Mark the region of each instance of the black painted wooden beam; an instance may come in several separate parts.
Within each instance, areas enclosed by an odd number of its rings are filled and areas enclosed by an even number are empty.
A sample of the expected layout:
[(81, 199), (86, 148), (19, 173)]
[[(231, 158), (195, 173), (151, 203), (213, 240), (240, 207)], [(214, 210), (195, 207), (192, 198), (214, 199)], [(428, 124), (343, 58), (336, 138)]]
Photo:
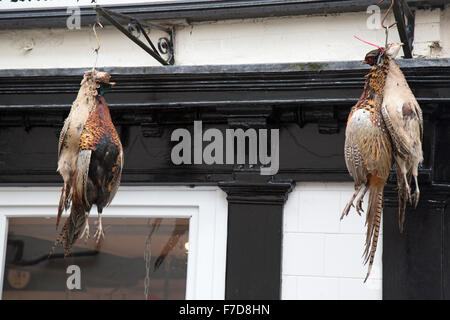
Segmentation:
[(289, 193), (295, 185), (292, 181), (266, 182), (251, 182), (247, 181), (220, 182), (219, 186), (227, 193), (228, 207), (228, 232), (226, 282), (226, 289), (225, 298), (229, 300), (276, 300), (281, 298), (282, 233), (283, 223), (283, 207)]
[[(373, 0), (259, 0), (251, 1), (229, 0), (216, 1), (206, 0), (183, 0), (179, 1), (168, 1), (137, 5), (105, 6), (105, 8), (143, 20), (162, 20), (185, 19), (189, 21), (199, 21), (266, 17), (317, 14), (325, 14), (366, 11), (367, 7), (378, 2)], [(68, 15), (66, 8), (23, 10), (6, 10), (0, 13), (0, 28), (31, 28), (56, 27), (65, 28)], [(408, 6), (415, 8), (443, 7), (446, 0), (408, 0)], [(83, 26), (92, 25), (96, 18), (95, 11), (90, 7), (83, 7), (81, 11), (81, 22)], [(388, 5), (384, 2), (380, 7), (384, 8)]]
[[(134, 161), (126, 163), (123, 176), (124, 183), (141, 184), (150, 181), (154, 184), (215, 184), (220, 181), (227, 181), (240, 172), (260, 175), (257, 167), (225, 165), (219, 166), (198, 165), (175, 166), (170, 161), (170, 133), (177, 128), (192, 129), (193, 120), (202, 120), (205, 126), (223, 130), (236, 127), (249, 128), (267, 127), (280, 129), (280, 170), (275, 178), (316, 181), (350, 181), (342, 155), (346, 118), (351, 107), (361, 94), (366, 69), (355, 61), (349, 62), (251, 65), (132, 68), (108, 68), (118, 85), (106, 96), (114, 122), (118, 127), (127, 156)], [(0, 165), (0, 183), (22, 185), (36, 182), (58, 184), (60, 178), (56, 173), (55, 150), (48, 141), (56, 140), (69, 109), (77, 93), (84, 69), (64, 69), (34, 70), (0, 70)], [(450, 117), (450, 64), (448, 59), (430, 60), (399, 60), (400, 64), (424, 111), (425, 124), (425, 162), (420, 175), (420, 181), (429, 185), (450, 182), (450, 175), (444, 164), (447, 158), (446, 152), (435, 153), (435, 143), (445, 144), (448, 135), (446, 122)], [(11, 138), (31, 143), (11, 146)], [(23, 155), (32, 153), (35, 160)], [(438, 120), (444, 123), (437, 127)]]
[[(292, 74), (300, 72), (311, 72), (315, 73), (328, 71), (331, 72), (367, 71), (371, 68), (362, 65), (360, 60), (348, 61), (299, 62), (281, 63), (245, 64), (215, 65), (204, 65), (192, 66), (188, 65), (170, 66), (165, 67), (159, 66), (129, 67), (106, 66), (98, 69), (117, 75), (138, 77), (148, 75), (156, 76), (167, 75), (169, 76), (174, 74), (190, 76), (211, 74), (215, 77), (222, 73), (241, 75), (264, 74), (276, 74), (281, 73)], [(73, 76), (82, 76), (85, 71), (90, 70), (90, 68), (54, 68), (38, 69), (34, 68), (30, 69), (0, 69), (0, 77), (44, 77), (60, 76), (64, 77)], [(401, 68), (422, 70), (425, 68), (435, 68), (450, 67), (450, 58), (441, 58), (439, 59), (395, 59)]]
[[(117, 84), (107, 98), (114, 112), (129, 111), (143, 112), (147, 110), (190, 108), (229, 108), (234, 106), (263, 108), (268, 106), (277, 108), (301, 106), (348, 106), (356, 102), (359, 97), (368, 68), (363, 68), (358, 61), (341, 62), (269, 64), (254, 65), (194, 66), (182, 66), (131, 68), (101, 68), (110, 73)], [(32, 111), (30, 110), (66, 111), (70, 108), (85, 69), (30, 69), (26, 70), (0, 70), (0, 110)], [(448, 103), (450, 99), (450, 59), (419, 59), (405, 60), (398, 61), (420, 103)], [(303, 115), (303, 119), (318, 117), (316, 112)], [(34, 94), (39, 94), (39, 100), (28, 98)]]
[(414, 34), (415, 24), (415, 18), (414, 14), (410, 9), (406, 1), (404, 0), (396, 0), (394, 7), (394, 13), (397, 24), (396, 24), (401, 42), (404, 43), (403, 47), (404, 57), (409, 59), (413, 57), (412, 51), (413, 51)]

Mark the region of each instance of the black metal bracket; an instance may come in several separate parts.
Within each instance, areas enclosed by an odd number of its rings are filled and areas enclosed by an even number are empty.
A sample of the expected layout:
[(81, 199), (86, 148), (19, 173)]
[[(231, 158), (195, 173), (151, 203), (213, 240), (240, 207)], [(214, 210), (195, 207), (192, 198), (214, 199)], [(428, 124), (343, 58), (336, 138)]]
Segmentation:
[[(102, 8), (98, 6), (93, 6), (99, 16), (103, 17), (131, 40), (148, 53), (162, 65), (173, 65), (174, 63), (173, 30), (151, 23), (145, 23), (126, 15)], [(165, 32), (168, 36), (159, 38), (158, 43), (158, 50), (149, 37), (143, 26), (148, 28), (155, 29)], [(120, 18), (128, 22), (128, 27), (127, 29), (122, 26), (120, 22), (113, 18), (113, 16)], [(144, 36), (149, 45), (149, 47), (139, 39), (141, 34)], [(136, 36), (132, 33), (135, 31), (138, 32)], [(166, 59), (161, 55), (167, 55)]]
[(403, 48), (404, 54), (404, 58), (412, 59), (412, 55), (414, 36), (414, 30), (415, 18), (414, 14), (409, 7), (405, 0), (396, 0), (393, 8), (399, 34), (400, 39), (404, 44)]

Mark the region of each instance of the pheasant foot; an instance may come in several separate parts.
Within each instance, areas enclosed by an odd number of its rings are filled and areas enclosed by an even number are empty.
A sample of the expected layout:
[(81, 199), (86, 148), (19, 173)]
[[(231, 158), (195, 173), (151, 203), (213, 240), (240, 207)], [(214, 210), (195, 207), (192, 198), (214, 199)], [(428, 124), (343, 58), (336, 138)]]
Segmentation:
[(407, 201), (412, 205), (412, 203), (411, 190), (406, 176), (406, 172), (405, 174), (404, 172), (403, 177), (405, 184), (405, 188), (407, 197)]
[(101, 216), (99, 214), (98, 220), (98, 224), (97, 229), (94, 235), (94, 239), (95, 238), (97, 243), (99, 243), (100, 239), (104, 238), (104, 234), (102, 224)]
[(353, 202), (354, 197), (353, 199), (352, 197), (352, 200), (350, 202), (349, 201), (345, 207), (341, 216), (340, 219), (341, 220), (345, 217), (343, 216), (347, 216), (352, 206), (354, 207)]
[(416, 209), (419, 201), (420, 192), (417, 178), (417, 175), (414, 175), (415, 185), (416, 187), (413, 197), (414, 202), (414, 206)]
[(357, 196), (363, 185), (361, 185), (356, 189), (354, 194), (353, 195), (351, 199), (347, 204), (344, 209), (342, 214), (340, 218), (341, 221), (345, 215), (346, 216), (347, 216), (352, 206), (354, 207), (353, 201), (354, 201)]
[(85, 226), (82, 233), (80, 237), (82, 239), (83, 237), (86, 243), (90, 237), (90, 233), (89, 224), (88, 220), (86, 218)]
[(365, 186), (365, 188), (363, 192), (360, 196), (357, 201), (356, 208), (357, 212), (361, 217), (361, 213), (365, 212), (364, 211), (362, 208), (362, 206), (365, 194), (366, 194), (369, 188), (368, 186)]
[(420, 194), (420, 192), (418, 188), (416, 188), (416, 191), (415, 189), (413, 196), (412, 194), (412, 199), (414, 207), (415, 208), (417, 208), (419, 200)]

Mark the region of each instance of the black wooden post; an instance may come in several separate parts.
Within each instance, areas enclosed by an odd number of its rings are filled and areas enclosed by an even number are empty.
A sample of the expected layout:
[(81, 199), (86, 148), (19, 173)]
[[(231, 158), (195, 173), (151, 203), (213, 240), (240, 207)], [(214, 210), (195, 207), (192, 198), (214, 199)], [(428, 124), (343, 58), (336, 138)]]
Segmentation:
[[(403, 234), (399, 232), (398, 220), (397, 187), (395, 178), (390, 179), (391, 183), (385, 189), (385, 202), (383, 214), (383, 299), (449, 299), (449, 280), (450, 252), (449, 239), (450, 221), (448, 217), (448, 204), (450, 193), (450, 186), (448, 182), (450, 178), (449, 164), (450, 154), (448, 143), (450, 138), (449, 121), (436, 117), (442, 115), (441, 107), (429, 105), (424, 112), (424, 136), (423, 141), (424, 160), (423, 167), (419, 175), (420, 193), (419, 206), (415, 209), (408, 205), (406, 215)], [(412, 182), (412, 188), (416, 188)]]
[(228, 207), (228, 234), (227, 255), (226, 288), (225, 299), (280, 299), (281, 283), (282, 239), (283, 215), (283, 207), (289, 193), (294, 186), (294, 182), (280, 182), (258, 183), (233, 181), (219, 183), (220, 187), (227, 193)]
[(448, 246), (444, 240), (449, 237), (443, 232), (448, 228), (445, 223), (445, 202), (436, 202), (433, 206), (425, 203), (416, 209), (407, 209), (403, 235), (399, 233), (397, 207), (384, 207), (383, 216), (383, 298), (388, 300), (395, 299), (421, 299), (444, 299), (444, 287), (445, 258), (448, 254)]

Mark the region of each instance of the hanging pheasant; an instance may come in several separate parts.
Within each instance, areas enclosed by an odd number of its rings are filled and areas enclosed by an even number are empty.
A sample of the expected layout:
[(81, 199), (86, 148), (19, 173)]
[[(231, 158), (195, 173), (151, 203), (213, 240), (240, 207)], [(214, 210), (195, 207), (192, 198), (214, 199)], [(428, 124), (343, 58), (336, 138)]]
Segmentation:
[[(386, 55), (388, 72), (386, 78), (384, 92), (384, 96), (381, 110), (383, 118), (392, 139), (397, 178), (399, 210), (399, 215), (398, 220), (400, 232), (403, 232), (403, 227), (405, 216), (406, 202), (413, 199), (415, 208), (417, 207), (420, 192), (417, 178), (418, 174), (418, 168), (423, 159), (422, 145), (423, 135), (423, 118), (421, 109), (409, 87), (403, 74), (395, 60), (394, 60), (398, 53), (402, 45), (401, 43), (393, 43), (387, 46)], [(411, 195), (410, 185), (412, 176), (414, 177), (415, 185), (415, 191), (412, 197)]]
[(381, 109), (383, 98), (383, 92), (388, 66), (388, 60), (384, 60), (379, 66), (377, 62), (381, 59), (382, 51), (378, 49), (368, 53), (363, 62), (373, 66), (366, 77), (363, 93), (359, 100), (351, 110), (347, 122), (345, 145), (345, 160), (347, 168), (355, 183), (355, 192), (343, 211), (341, 219), (348, 213), (356, 197), (361, 192), (356, 205), (357, 212), (361, 214), (364, 195), (369, 191), (369, 201), (366, 216), (367, 229), (364, 256), (365, 263), (369, 263), (367, 275), (364, 281), (368, 278), (371, 271), (377, 246), (383, 201), (383, 192), (385, 184), (388, 178), (392, 160), (392, 151), (391, 140), (387, 129), (382, 118)]
[(65, 256), (69, 255), (72, 246), (79, 237), (89, 236), (89, 226), (87, 218), (92, 205), (96, 204), (98, 212), (98, 228), (94, 236), (98, 242), (104, 235), (102, 225), (101, 214), (104, 207), (110, 204), (119, 186), (123, 163), (123, 153), (121, 143), (110, 116), (109, 110), (103, 95), (114, 83), (109, 82), (110, 78), (109, 73), (92, 70), (86, 72), (81, 83), (81, 88), (61, 131), (58, 150), (58, 171), (62, 176), (64, 181), (59, 204), (56, 226), (58, 227), (62, 211), (70, 209), (70, 213), (55, 244), (63, 243)]

